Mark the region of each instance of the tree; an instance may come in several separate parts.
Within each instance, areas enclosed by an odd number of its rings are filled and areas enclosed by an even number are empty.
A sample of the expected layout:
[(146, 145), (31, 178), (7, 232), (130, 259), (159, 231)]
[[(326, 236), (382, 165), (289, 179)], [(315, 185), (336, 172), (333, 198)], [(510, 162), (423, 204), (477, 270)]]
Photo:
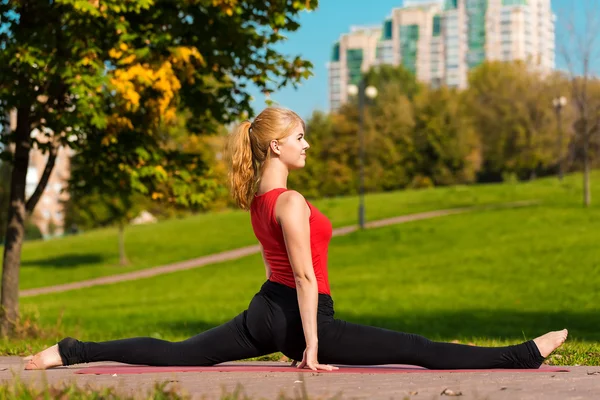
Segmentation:
[[(178, 109), (189, 109), (194, 117), (190, 122), (194, 132), (203, 134), (216, 131), (218, 126), (251, 114), (249, 84), (267, 92), (309, 77), (312, 64), (297, 57), (290, 60), (275, 49), (275, 45), (284, 39), (283, 32), (296, 30), (299, 26), (296, 18), (300, 10), (315, 8), (318, 0), (276, 2), (221, 0), (164, 1), (138, 0), (129, 1), (63, 0), (49, 2), (23, 1), (0, 2), (0, 18), (4, 24), (0, 34), (0, 100), (0, 118), (5, 119), (10, 110), (17, 109), (17, 125), (15, 131), (2, 137), (5, 145), (14, 144), (14, 153), (2, 152), (2, 159), (12, 163), (10, 202), (4, 251), (1, 296), (2, 316), (1, 333), (6, 336), (13, 332), (18, 316), (19, 266), (26, 214), (31, 213), (44, 190), (54, 165), (58, 147), (64, 145), (87, 155), (89, 163), (97, 168), (110, 167), (109, 173), (118, 172), (116, 181), (148, 195), (158, 192), (157, 198), (184, 203), (197, 202), (202, 195), (195, 193), (182, 173), (193, 161), (193, 157), (161, 148), (156, 132), (162, 119), (167, 119)], [(35, 145), (48, 154), (48, 161), (37, 188), (29, 199), (25, 199), (25, 182), (30, 150)], [(115, 96), (115, 112), (111, 111), (110, 96)], [(140, 162), (148, 164), (143, 173), (137, 170)], [(128, 116), (121, 117), (117, 111), (128, 110)], [(144, 118), (148, 105), (154, 111)]]
[(420, 91), (423, 86), (418, 82), (414, 73), (407, 69), (402, 65), (397, 66), (387, 65), (378, 65), (380, 66), (373, 67), (366, 73), (365, 78), (367, 85), (373, 85), (381, 92), (387, 85), (394, 85), (397, 90), (411, 100)]
[(506, 174), (514, 174), (522, 178), (534, 178), (538, 172), (547, 170), (554, 165), (556, 158), (556, 126), (552, 106), (553, 93), (550, 85), (540, 74), (523, 63), (485, 62), (470, 73), (466, 99), (482, 144), (483, 172), (484, 179), (495, 179)]
[(415, 123), (414, 107), (407, 95), (403, 94), (403, 84), (395, 80), (382, 86), (374, 105), (368, 107), (366, 120), (367, 132), (365, 144), (367, 161), (365, 170), (367, 190), (373, 191), (378, 190), (394, 190), (406, 187), (411, 181), (414, 174), (414, 149), (413, 131)]
[(578, 112), (577, 120), (574, 126), (577, 137), (577, 141), (581, 146), (579, 150), (583, 164), (583, 200), (585, 207), (590, 206), (591, 202), (590, 175), (590, 153), (594, 137), (600, 133), (600, 104), (590, 94), (590, 87), (595, 79), (592, 68), (598, 60), (600, 54), (596, 47), (596, 41), (600, 31), (600, 8), (596, 2), (586, 1), (584, 9), (585, 16), (585, 22), (576, 24), (573, 17), (567, 20), (566, 26), (568, 34), (560, 45), (560, 51), (567, 64), (571, 82), (571, 93), (572, 99)]
[(427, 177), (434, 185), (445, 185), (474, 182), (479, 169), (480, 151), (479, 140), (471, 120), (465, 110), (464, 102), (461, 95), (457, 90), (442, 87), (438, 89), (424, 89), (415, 98), (414, 153), (416, 176), (420, 180)]

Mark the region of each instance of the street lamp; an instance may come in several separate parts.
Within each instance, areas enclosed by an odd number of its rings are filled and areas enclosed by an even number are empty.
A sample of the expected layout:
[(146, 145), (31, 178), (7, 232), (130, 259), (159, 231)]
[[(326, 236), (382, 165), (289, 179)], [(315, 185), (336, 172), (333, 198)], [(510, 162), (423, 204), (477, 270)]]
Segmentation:
[(358, 138), (359, 150), (359, 200), (358, 217), (360, 229), (364, 229), (365, 223), (365, 216), (364, 193), (365, 189), (364, 180), (364, 159), (365, 155), (364, 134), (364, 116), (365, 96), (369, 99), (374, 99), (378, 93), (377, 89), (372, 85), (367, 86), (363, 78), (361, 80), (358, 86), (353, 84), (348, 86), (347, 91), (350, 96), (358, 96), (359, 120)]
[(563, 143), (563, 136), (561, 112), (566, 105), (567, 101), (566, 97), (562, 96), (553, 99), (553, 105), (556, 113), (558, 136), (558, 161), (559, 167), (558, 176), (560, 181), (562, 181), (564, 174), (564, 167), (562, 151)]

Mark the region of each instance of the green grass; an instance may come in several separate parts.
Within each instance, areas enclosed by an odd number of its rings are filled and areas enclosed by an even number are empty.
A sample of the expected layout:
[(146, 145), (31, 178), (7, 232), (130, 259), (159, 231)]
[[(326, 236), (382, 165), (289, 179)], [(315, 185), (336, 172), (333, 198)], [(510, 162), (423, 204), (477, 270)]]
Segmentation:
[[(554, 192), (543, 204), (525, 208), (487, 210), (353, 233), (347, 236), (333, 238), (330, 250), (330, 279), (337, 317), (354, 322), (421, 334), (433, 339), (490, 345), (514, 343), (534, 337), (546, 331), (567, 327), (570, 331), (569, 341), (551, 361), (558, 364), (600, 365), (600, 331), (597, 324), (600, 305), (600, 206), (583, 209), (576, 199), (568, 200), (569, 183), (557, 190), (553, 182), (547, 180), (529, 186), (534, 193)], [(61, 319), (54, 338), (0, 343), (1, 352), (19, 354), (36, 351), (67, 334), (86, 340), (105, 340), (134, 336), (150, 336), (172, 340), (183, 339), (229, 320), (243, 310), (264, 280), (264, 269), (258, 254), (234, 261), (142, 280), (63, 293), (22, 299), (20, 303), (27, 314), (36, 313), (38, 323), (43, 327), (54, 327)], [(481, 188), (485, 195), (472, 193), (479, 199), (513, 195), (525, 189), (518, 186)], [(595, 185), (594, 199), (600, 197), (600, 187)], [(440, 196), (434, 191), (429, 191), (430, 197)]]
[[(100, 229), (72, 237), (47, 241), (28, 242), (23, 246), (20, 288), (24, 289), (54, 285), (131, 271), (189, 259), (257, 243), (250, 225), (248, 214), (240, 211), (230, 211), (195, 216), (190, 218), (166, 221), (151, 225), (131, 226), (126, 229), (126, 246), (131, 265), (126, 267), (118, 267), (117, 233), (115, 229)], [(579, 205), (581, 201), (581, 176), (568, 176), (564, 184), (560, 184), (553, 178), (522, 184), (464, 186), (374, 194), (366, 197), (367, 220), (375, 220), (405, 214), (447, 208), (535, 199), (561, 204)], [(331, 220), (335, 227), (356, 224), (357, 197), (345, 197), (318, 200), (314, 202)], [(600, 185), (600, 171), (595, 171), (594, 186)]]

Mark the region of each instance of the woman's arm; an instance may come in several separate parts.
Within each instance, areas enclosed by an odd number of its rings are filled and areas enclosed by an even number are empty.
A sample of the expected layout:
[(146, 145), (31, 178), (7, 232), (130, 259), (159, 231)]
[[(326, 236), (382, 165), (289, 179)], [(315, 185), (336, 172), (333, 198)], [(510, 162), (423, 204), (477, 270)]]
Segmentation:
[(267, 279), (269, 279), (271, 275), (271, 269), (265, 257), (263, 245), (260, 245), (260, 249), (261, 253), (265, 268), (266, 276)]
[(334, 369), (335, 367), (319, 364), (317, 360), (318, 346), (317, 323), (318, 288), (313, 266), (310, 242), (310, 228), (309, 224), (310, 210), (303, 196), (296, 191), (288, 191), (280, 195), (276, 205), (276, 217), (282, 228), (289, 259), (294, 275), (302, 323), (306, 344), (306, 348), (302, 362), (298, 367), (302, 368), (306, 365), (313, 370), (322, 369)]

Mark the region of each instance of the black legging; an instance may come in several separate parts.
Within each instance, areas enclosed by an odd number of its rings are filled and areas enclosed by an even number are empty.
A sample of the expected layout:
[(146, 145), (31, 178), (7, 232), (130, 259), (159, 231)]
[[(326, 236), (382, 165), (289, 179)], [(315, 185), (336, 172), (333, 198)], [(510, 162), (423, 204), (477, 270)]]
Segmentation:
[[(305, 343), (296, 290), (280, 284), (267, 281), (253, 298), (247, 310), (228, 322), (180, 342), (172, 342), (151, 338), (135, 338), (102, 342), (82, 342), (68, 337), (59, 342), (59, 352), (64, 365), (101, 361), (114, 361), (132, 364), (160, 366), (206, 366), (264, 355), (279, 351), (291, 359), (302, 360)], [(319, 362), (331, 364), (364, 365), (393, 364), (409, 364), (435, 369), (538, 368), (544, 360), (533, 341), (505, 347), (480, 347), (431, 341), (421, 336), (374, 327), (359, 325), (334, 319), (333, 302), (330, 296), (319, 294), (318, 316)]]

